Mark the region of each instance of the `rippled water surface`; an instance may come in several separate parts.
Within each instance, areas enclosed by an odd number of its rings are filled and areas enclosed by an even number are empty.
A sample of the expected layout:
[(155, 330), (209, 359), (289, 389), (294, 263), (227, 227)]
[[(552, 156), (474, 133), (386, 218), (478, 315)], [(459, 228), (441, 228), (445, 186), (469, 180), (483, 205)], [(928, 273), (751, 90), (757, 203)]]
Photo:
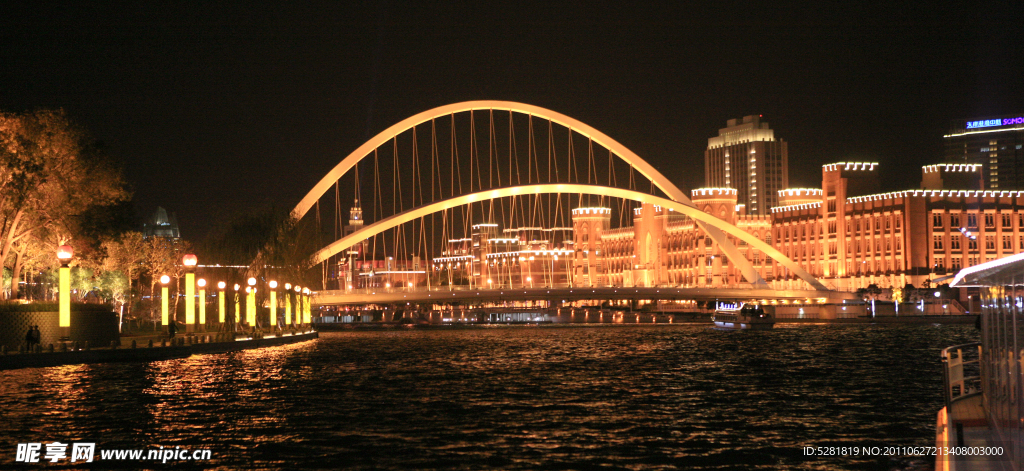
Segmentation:
[(413, 330), (324, 333), (318, 341), (292, 346), (150, 363), (85, 365), (0, 372), (0, 440), (4, 450), (0, 463), (12, 464), (17, 442), (95, 441), (99, 449), (174, 447), (212, 449), (211, 466), (229, 468), (574, 468), (604, 466), (623, 469), (672, 468), (699, 469), (929, 469), (932, 460), (908, 458), (807, 458), (803, 446), (932, 445), (937, 410), (942, 406), (939, 348), (978, 339), (971, 326), (781, 326), (770, 332), (717, 332), (702, 326), (599, 326), (486, 328), (471, 330)]

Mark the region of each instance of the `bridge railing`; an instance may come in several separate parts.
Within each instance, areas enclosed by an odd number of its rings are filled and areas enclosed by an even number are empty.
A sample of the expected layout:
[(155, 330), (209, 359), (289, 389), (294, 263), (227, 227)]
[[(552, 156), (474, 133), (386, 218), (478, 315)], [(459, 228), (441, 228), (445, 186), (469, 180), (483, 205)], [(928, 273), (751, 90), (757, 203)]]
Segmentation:
[(969, 343), (948, 347), (942, 350), (941, 356), (944, 367), (943, 372), (945, 387), (945, 397), (947, 407), (958, 400), (981, 393), (981, 378), (980, 359), (982, 355), (982, 348), (980, 343)]
[(403, 293), (450, 292), (483, 291), (535, 290), (556, 289), (634, 289), (751, 289), (752, 285), (747, 283), (713, 286), (660, 285), (648, 287), (603, 285), (581, 286), (577, 284), (557, 283), (553, 285), (537, 283), (532, 285), (495, 286), (461, 285), (429, 286), (402, 286), (321, 290), (318, 294), (333, 295), (369, 295)]

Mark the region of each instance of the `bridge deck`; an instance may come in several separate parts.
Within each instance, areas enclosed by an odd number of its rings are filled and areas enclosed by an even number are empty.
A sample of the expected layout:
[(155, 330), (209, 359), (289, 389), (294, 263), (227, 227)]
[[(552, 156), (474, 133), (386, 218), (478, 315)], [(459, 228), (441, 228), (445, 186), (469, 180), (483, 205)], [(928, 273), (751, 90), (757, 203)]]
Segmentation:
[(833, 303), (856, 298), (853, 293), (833, 291), (730, 288), (619, 287), (571, 288), (566, 287), (550, 288), (480, 289), (457, 286), (450, 290), (446, 287), (428, 291), (422, 288), (394, 288), (339, 290), (327, 290), (318, 292), (314, 298), (314, 305), (381, 304), (434, 302), (440, 303), (459, 302), (486, 302), (520, 300), (558, 300), (571, 301), (595, 299), (604, 300), (655, 299), (664, 300), (695, 300), (699, 301), (718, 300), (722, 301), (759, 299)]

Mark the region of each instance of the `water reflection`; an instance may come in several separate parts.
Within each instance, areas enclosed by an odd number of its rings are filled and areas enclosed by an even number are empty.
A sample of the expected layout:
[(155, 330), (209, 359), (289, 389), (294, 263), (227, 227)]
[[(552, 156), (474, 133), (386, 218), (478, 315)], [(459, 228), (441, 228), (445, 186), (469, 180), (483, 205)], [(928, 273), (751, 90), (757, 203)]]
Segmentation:
[(717, 469), (723, 468), (872, 469), (919, 465), (928, 460), (806, 459), (800, 450), (805, 445), (929, 445), (936, 411), (942, 402), (937, 352), (942, 346), (973, 341), (977, 333), (970, 327), (906, 326), (789, 326), (770, 332), (720, 332), (692, 326), (629, 326), (618, 327), (518, 328), (441, 331), (349, 332), (323, 335), (319, 342), (150, 363), (90, 365), (0, 372), (0, 416), (9, 426), (0, 432), (7, 442), (92, 439), (107, 449), (176, 446), (213, 449), (212, 466), (282, 468), (376, 467), (381, 468), (511, 468), (607, 466), (634, 469), (664, 466)]

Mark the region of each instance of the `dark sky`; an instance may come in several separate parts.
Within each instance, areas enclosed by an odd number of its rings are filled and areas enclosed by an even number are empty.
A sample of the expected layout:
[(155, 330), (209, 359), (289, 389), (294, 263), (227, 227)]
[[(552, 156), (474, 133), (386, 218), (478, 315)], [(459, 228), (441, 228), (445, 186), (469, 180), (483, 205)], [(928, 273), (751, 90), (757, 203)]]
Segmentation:
[(197, 6), (202, 2), (156, 3), (75, 2), (69, 5), (8, 1), (0, 3), (0, 110), (23, 111), (39, 107), (63, 107), (125, 162), (140, 213), (149, 215), (159, 204), (178, 214), (185, 238), (200, 238), (216, 221), (248, 208), (270, 204), (291, 208), (329, 169), (373, 134), (415, 113), (444, 104), (480, 98), (520, 101), (559, 111), (596, 127), (638, 153), (685, 189), (703, 185), (703, 148), (727, 119), (760, 113), (790, 146), (791, 186), (819, 186), (821, 163), (869, 159), (881, 162), (885, 190), (918, 186), (921, 165), (940, 161), (943, 136), (953, 119), (1024, 112), (1024, 2), (922, 2), (922, 7), (878, 6), (874, 2), (722, 3), (666, 2), (677, 6), (661, 8), (576, 2), (422, 2), (338, 2), (267, 7), (258, 2)]

